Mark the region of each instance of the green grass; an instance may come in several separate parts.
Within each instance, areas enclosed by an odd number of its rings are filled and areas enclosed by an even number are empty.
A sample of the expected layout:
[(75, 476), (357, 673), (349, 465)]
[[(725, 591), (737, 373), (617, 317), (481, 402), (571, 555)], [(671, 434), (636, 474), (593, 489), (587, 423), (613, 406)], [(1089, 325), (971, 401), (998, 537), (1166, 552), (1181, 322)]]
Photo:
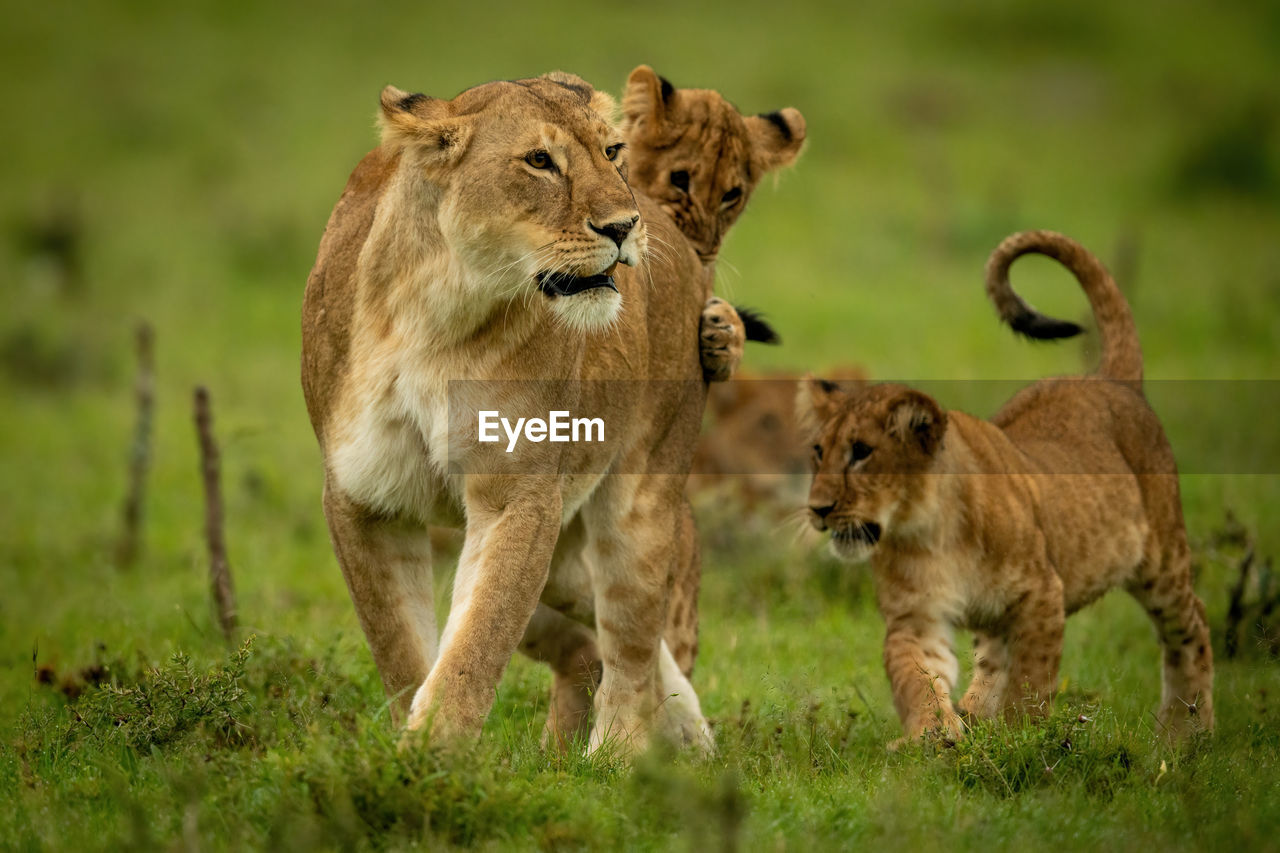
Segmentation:
[[(798, 166), (758, 193), (724, 248), (719, 292), (767, 311), (786, 344), (748, 350), (748, 367), (806, 370), (859, 362), (877, 377), (913, 380), (1020, 380), (1081, 369), (1090, 345), (1027, 346), (998, 328), (980, 290), (985, 255), (1010, 230), (1047, 226), (1076, 236), (1125, 273), (1152, 379), (1203, 381), (1152, 391), (1188, 468), (1183, 497), (1212, 626), (1221, 628), (1238, 552), (1219, 553), (1211, 538), (1229, 508), (1253, 534), (1260, 554), (1280, 555), (1275, 411), (1265, 382), (1280, 379), (1280, 106), (1273, 83), (1280, 17), (1258, 4), (1080, 4), (1050, 7), (1005, 2), (860, 5), (833, 21), (830, 11), (747, 3), (730, 13), (650, 4), (592, 10), (478, 3), (438, 11), (419, 4), (82, 4), (72, 13), (8, 3), (0, 36), (0, 98), (11, 120), (0, 144), (0, 259), (5, 297), (0, 340), (0, 847), (33, 848), (432, 846), (698, 848), (734, 839), (742, 846), (1024, 848), (1028, 846), (1276, 849), (1280, 828), (1276, 663), (1249, 641), (1240, 660), (1218, 659), (1216, 736), (1173, 752), (1153, 735), (1159, 664), (1151, 630), (1136, 604), (1114, 595), (1069, 622), (1062, 699), (1051, 721), (1024, 729), (981, 728), (959, 747), (884, 752), (898, 732), (880, 662), (881, 628), (865, 574), (781, 545), (767, 520), (740, 524), (704, 506), (703, 648), (695, 680), (720, 748), (709, 762), (652, 754), (632, 768), (539, 751), (548, 675), (516, 659), (474, 755), (397, 749), (380, 686), (332, 555), (319, 506), (320, 464), (297, 384), (301, 289), (325, 220), (349, 170), (372, 142), (376, 95), (385, 83), (445, 96), (480, 81), (565, 68), (615, 92), (632, 66), (647, 61), (678, 85), (717, 87), (749, 113), (792, 104), (807, 116), (811, 141)], [(230, 554), (250, 650), (228, 658), (209, 609), (190, 392), (198, 382), (210, 386), (223, 450)], [(131, 571), (112, 566), (131, 424), (131, 330), (139, 317), (157, 327), (158, 405), (144, 557)], [(1043, 310), (1079, 318), (1086, 305), (1065, 273), (1029, 259), (1014, 272), (1019, 287)], [(34, 248), (62, 217), (77, 237), (81, 277), (66, 279), (57, 255)], [(103, 682), (70, 701), (58, 686), (84, 669)], [(1220, 460), (1264, 460), (1255, 475), (1214, 473)]]

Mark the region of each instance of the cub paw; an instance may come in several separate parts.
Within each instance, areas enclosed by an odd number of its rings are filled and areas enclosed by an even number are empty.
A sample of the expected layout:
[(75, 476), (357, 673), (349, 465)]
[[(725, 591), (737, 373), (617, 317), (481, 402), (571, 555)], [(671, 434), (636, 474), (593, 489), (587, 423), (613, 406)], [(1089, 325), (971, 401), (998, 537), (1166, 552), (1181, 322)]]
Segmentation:
[(742, 357), (746, 334), (744, 323), (734, 307), (718, 297), (713, 297), (707, 301), (701, 315), (700, 332), (700, 358), (706, 382), (727, 381), (734, 373)]

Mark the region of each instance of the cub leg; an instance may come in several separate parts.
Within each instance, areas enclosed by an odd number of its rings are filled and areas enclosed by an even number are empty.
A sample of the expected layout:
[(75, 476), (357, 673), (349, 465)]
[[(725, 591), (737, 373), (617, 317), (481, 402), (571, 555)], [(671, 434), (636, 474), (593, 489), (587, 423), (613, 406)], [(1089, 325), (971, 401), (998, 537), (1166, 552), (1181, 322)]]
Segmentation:
[(1004, 696), (1008, 681), (1010, 661), (1008, 648), (1003, 637), (978, 630), (975, 634), (974, 662), (973, 675), (968, 688), (958, 705), (962, 713), (976, 719), (989, 719), (998, 716), (1003, 707)]
[(699, 340), (700, 344), (700, 357), (706, 381), (726, 381), (732, 376), (741, 360), (746, 336), (744, 323), (734, 307), (718, 297), (712, 297), (707, 301), (701, 316)]
[(543, 739), (544, 748), (553, 747), (563, 752), (588, 735), (593, 698), (602, 677), (602, 665), (593, 630), (543, 604), (539, 604), (521, 642), (521, 651), (530, 657), (549, 665), (553, 673), (551, 696)]
[(884, 655), (884, 662), (891, 685), (895, 705), (906, 735), (891, 743), (889, 749), (896, 749), (927, 731), (937, 731), (953, 738), (962, 737), (963, 725), (952, 706), (950, 695), (958, 676), (958, 664), (953, 651), (950, 625), (942, 621), (914, 616), (906, 616), (888, 621)]
[(465, 485), (466, 537), (456, 575), (450, 613), (441, 640), (439, 657), (414, 697), (407, 727), (414, 731), (431, 723), (435, 735), (450, 739), (478, 737), (495, 697), (497, 684), (533, 615), (544, 586), (561, 523), (558, 485), (551, 478), (526, 475), (517, 478), (517, 486), (490, 476), (469, 475)]
[(668, 704), (661, 694), (665, 679), (659, 673), (666, 616), (667, 586), (677, 554), (671, 531), (679, 528), (684, 477), (665, 475), (614, 475), (607, 477), (582, 511), (588, 534), (588, 564), (591, 570), (596, 604), (597, 639), (604, 667), (589, 744), (591, 753), (606, 744), (625, 756), (642, 750), (649, 741), (660, 701), (663, 707), (657, 723), (677, 742), (691, 742), (710, 749), (709, 733), (699, 711), (687, 701), (695, 697), (692, 690), (680, 690), (686, 701)]
[(1002, 637), (1008, 648), (1009, 669), (1004, 694), (1004, 717), (1009, 722), (1019, 721), (1025, 716), (1042, 716), (1050, 712), (1057, 685), (1065, 625), (1065, 608), (1062, 583), (1056, 572), (1046, 566), (1031, 574), (1035, 585), (1025, 591), (1009, 614), (1009, 625)]
[(410, 522), (383, 519), (353, 504), (331, 484), (326, 484), (323, 503), (335, 553), (389, 699), (392, 718), (397, 725), (405, 721), (415, 692), (427, 674), (436, 655), (436, 628), (433, 604), (430, 542), (427, 527)]
[(1147, 611), (1155, 626), (1162, 648), (1163, 666), (1161, 703), (1157, 718), (1161, 730), (1169, 739), (1176, 739), (1197, 731), (1211, 731), (1214, 724), (1212, 693), (1213, 679), (1213, 656), (1204, 604), (1194, 593), (1190, 568), (1190, 557), (1184, 534), (1180, 534), (1157, 571), (1142, 571), (1128, 589)]

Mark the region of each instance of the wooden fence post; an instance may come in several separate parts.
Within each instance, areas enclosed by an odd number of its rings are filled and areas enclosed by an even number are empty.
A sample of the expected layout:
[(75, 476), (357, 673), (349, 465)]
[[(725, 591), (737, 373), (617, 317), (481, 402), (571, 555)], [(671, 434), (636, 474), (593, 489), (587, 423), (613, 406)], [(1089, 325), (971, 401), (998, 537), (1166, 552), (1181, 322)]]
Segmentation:
[(200, 447), (206, 509), (205, 516), (205, 530), (210, 560), (210, 578), (212, 594), (218, 620), (224, 636), (229, 644), (234, 643), (234, 634), (237, 624), (237, 612), (234, 589), (223, 534), (223, 507), (220, 483), (219, 452), (213, 435), (211, 405), (207, 389), (202, 386), (196, 388), (194, 398), (195, 420)]

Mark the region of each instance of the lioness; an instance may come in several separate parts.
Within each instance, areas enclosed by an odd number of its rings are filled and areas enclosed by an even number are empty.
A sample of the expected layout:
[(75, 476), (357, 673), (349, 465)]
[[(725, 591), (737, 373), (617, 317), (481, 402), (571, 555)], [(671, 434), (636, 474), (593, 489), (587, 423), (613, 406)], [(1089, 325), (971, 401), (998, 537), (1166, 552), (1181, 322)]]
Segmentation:
[[(711, 285), (697, 256), (663, 212), (626, 185), (626, 146), (611, 122), (612, 100), (573, 75), (554, 73), (540, 78), (483, 84), (446, 101), (387, 87), (381, 98), (382, 144), (357, 165), (327, 227), (306, 291), (303, 313), (303, 388), (325, 463), (325, 511), (339, 562), (395, 712), (414, 730), (430, 725), (436, 737), (473, 737), (479, 733), (502, 673), (542, 597), (571, 610), (585, 588), (604, 670), (589, 749), (611, 740), (623, 754), (644, 746), (655, 727), (677, 740), (707, 747), (711, 741), (694, 693), (661, 642), (667, 598), (686, 506), (683, 489), (705, 399), (698, 349), (698, 320)], [(523, 443), (507, 456), (499, 445), (481, 443), (474, 424), (455, 415), (482, 408), (552, 411), (569, 399), (577, 410), (605, 422), (602, 443)], [(426, 529), (427, 523), (466, 524), (449, 619), (436, 649)], [(552, 561), (560, 550), (584, 559)]]
[(1142, 355), (1130, 309), (1105, 268), (1079, 244), (1055, 232), (1033, 231), (1012, 235), (995, 250), (986, 267), (987, 290), (1005, 323), (1033, 337), (1065, 337), (1080, 331), (1078, 326), (1044, 317), (1011, 289), (1007, 272), (1014, 259), (1030, 251), (1054, 258), (1072, 270), (1089, 299), (1101, 338), (1101, 364), (1092, 376), (1041, 380), (1015, 395), (989, 423), (942, 407), (922, 392), (889, 383), (846, 392), (812, 379), (801, 392), (800, 409), (814, 430), (813, 479), (807, 508), (817, 530), (831, 530), (833, 553), (851, 562), (870, 559), (886, 630), (884, 660), (906, 736), (895, 745), (931, 729), (959, 738), (964, 726), (950, 699), (958, 674), (951, 636), (957, 627), (975, 631), (975, 674), (958, 708), (976, 718), (1044, 712), (1056, 688), (1065, 617), (1119, 585), (1140, 601), (1155, 624), (1164, 656), (1160, 727), (1171, 737), (1213, 728), (1212, 655), (1204, 606), (1193, 591), (1175, 462), (1162, 428), (1142, 393)]

